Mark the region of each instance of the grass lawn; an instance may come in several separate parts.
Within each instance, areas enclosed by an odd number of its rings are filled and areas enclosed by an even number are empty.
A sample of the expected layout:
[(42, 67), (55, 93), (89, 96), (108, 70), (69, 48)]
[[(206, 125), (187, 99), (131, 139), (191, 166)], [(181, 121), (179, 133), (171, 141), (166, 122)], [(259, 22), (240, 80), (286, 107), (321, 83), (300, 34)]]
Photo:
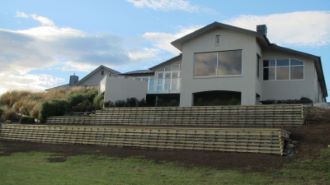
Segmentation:
[(55, 155), (51, 153), (41, 152), (26, 152), (14, 153), (8, 156), (0, 155), (0, 184), (3, 185), (120, 185), (124, 184), (135, 185), (155, 185), (159, 184), (174, 185), (181, 185), (185, 184), (192, 185), (199, 185), (226, 184), (230, 185), (241, 184), (258, 184), (262, 185), (269, 184), (283, 184), (287, 185), (294, 184), (304, 184), (308, 185), (317, 184), (330, 184), (330, 149), (323, 150), (320, 158), (312, 160), (294, 161), (279, 170), (270, 170), (267, 172), (262, 172), (227, 170), (218, 170), (210, 168), (200, 167), (188, 168), (178, 164), (165, 162), (161, 163), (138, 158), (117, 158), (108, 156), (96, 155), (84, 155), (70, 156), (63, 162), (49, 162), (48, 158)]

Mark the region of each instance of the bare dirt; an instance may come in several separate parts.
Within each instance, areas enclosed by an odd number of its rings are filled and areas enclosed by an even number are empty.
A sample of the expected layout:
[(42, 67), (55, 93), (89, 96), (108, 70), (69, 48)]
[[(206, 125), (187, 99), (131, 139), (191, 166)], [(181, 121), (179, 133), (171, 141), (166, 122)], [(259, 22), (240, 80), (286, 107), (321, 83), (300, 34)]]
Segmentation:
[(80, 155), (82, 154), (105, 155), (122, 158), (129, 157), (137, 157), (152, 160), (158, 163), (167, 162), (174, 162), (187, 167), (198, 166), (209, 167), (219, 169), (231, 169), (248, 170), (261, 171), (281, 168), (283, 164), (284, 164), (298, 158), (308, 159), (318, 157), (322, 148), (326, 148), (330, 143), (330, 122), (314, 121), (316, 120), (307, 122), (307, 125), (299, 128), (287, 129), (292, 132), (291, 138), (297, 141), (296, 154), (291, 157), (263, 154), (244, 153), (222, 152), (209, 152), (199, 151), (177, 150), (157, 150), (133, 148), (106, 147), (102, 146), (80, 145), (61, 145), (45, 144), (24, 142), (0, 141), (0, 155), (10, 155), (17, 152), (27, 152), (31, 151), (50, 152), (54, 154), (48, 158), (48, 162), (64, 162), (68, 156)]

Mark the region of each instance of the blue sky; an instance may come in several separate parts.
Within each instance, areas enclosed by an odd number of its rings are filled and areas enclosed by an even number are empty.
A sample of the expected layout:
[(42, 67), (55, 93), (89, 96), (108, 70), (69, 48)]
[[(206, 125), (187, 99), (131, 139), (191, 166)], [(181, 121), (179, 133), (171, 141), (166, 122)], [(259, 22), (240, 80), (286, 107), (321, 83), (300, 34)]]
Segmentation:
[(281, 45), (321, 56), (327, 82), (330, 83), (330, 1), (324, 0), (315, 0), (311, 1), (297, 0), (286, 1), (282, 0), (273, 1), (251, 0), (212, 1), (192, 0), (97, 0), (92, 1), (82, 0), (49, 0), (45, 1), (37, 0), (7, 0), (0, 3), (0, 74), (0, 93), (7, 90), (27, 88), (33, 90), (40, 90), (67, 82), (69, 74), (76, 73), (81, 77), (97, 66), (102, 64), (123, 72), (131, 70), (147, 68), (179, 53), (176, 49), (169, 44), (173, 40), (199, 28), (215, 21), (227, 23), (254, 30), (256, 24), (266, 23), (268, 27), (269, 39)]

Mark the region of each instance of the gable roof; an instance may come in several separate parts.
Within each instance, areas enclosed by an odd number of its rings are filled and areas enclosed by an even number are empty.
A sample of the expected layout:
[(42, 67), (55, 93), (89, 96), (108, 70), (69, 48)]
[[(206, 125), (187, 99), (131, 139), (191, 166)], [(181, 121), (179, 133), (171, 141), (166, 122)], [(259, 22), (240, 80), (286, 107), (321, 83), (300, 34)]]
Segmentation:
[[(318, 78), (324, 97), (327, 97), (328, 95), (327, 89), (322, 66), (321, 59), (319, 56), (317, 56), (288, 48), (282, 47), (272, 43), (269, 40), (266, 36), (255, 31), (245, 29), (225, 24), (217, 22), (214, 22), (210, 24), (193, 32), (182, 37), (170, 43), (179, 50), (183, 49), (182, 48), (182, 44), (194, 38), (209, 32), (216, 29), (226, 29), (250, 35), (255, 36), (259, 44), (267, 49), (284, 52), (290, 53), (301, 56), (311, 58), (315, 63)], [(175, 58), (175, 57), (171, 59), (155, 66), (149, 69), (152, 69), (161, 65), (163, 65)]]
[(167, 65), (173, 62), (175, 62), (182, 59), (182, 54), (180, 54), (167, 60), (154, 66), (148, 69), (153, 70), (156, 68), (160, 67), (164, 65)]
[(255, 36), (260, 40), (267, 43), (268, 42), (269, 42), (267, 38), (263, 35), (254, 31), (233, 26), (230, 25), (217, 22), (214, 22), (210, 24), (197, 30), (178, 39), (170, 43), (173, 45), (173, 46), (180, 50), (183, 43), (188, 41), (194, 38), (199, 36), (216, 29), (226, 29), (230, 30), (247, 34), (254, 36)]
[(115, 74), (119, 74), (121, 73), (117, 71), (107, 67), (103, 65), (101, 65), (98, 67), (90, 73), (88, 74), (80, 80), (78, 80), (80, 81), (76, 84), (79, 85), (83, 82), (87, 80), (89, 78), (95, 74), (99, 71), (103, 69), (108, 70), (106, 71), (110, 71), (110, 73)]

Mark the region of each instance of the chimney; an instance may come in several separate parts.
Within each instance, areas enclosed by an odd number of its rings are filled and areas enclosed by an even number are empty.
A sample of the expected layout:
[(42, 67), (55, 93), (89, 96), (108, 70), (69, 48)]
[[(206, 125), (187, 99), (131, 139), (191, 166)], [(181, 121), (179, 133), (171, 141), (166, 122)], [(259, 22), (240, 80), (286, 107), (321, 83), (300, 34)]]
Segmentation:
[(257, 25), (256, 29), (257, 31), (257, 33), (262, 35), (267, 36), (267, 26), (264, 24), (260, 25)]
[(77, 75), (73, 74), (74, 75), (70, 75), (69, 86), (73, 86), (77, 84), (78, 84), (79, 78)]

